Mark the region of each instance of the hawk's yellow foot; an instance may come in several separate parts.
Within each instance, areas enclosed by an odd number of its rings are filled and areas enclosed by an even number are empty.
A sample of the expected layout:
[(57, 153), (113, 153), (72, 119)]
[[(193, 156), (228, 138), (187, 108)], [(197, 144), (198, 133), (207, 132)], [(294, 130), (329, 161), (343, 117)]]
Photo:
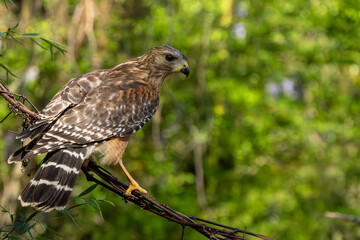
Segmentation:
[(134, 182), (130, 182), (130, 184), (128, 188), (125, 193), (126, 196), (130, 196), (133, 190), (137, 190), (145, 194), (147, 194), (147, 191), (139, 186), (139, 185), (135, 180)]
[(139, 184), (134, 180), (125, 167), (121, 159), (119, 163), (119, 164), (130, 184), (128, 188), (125, 193), (126, 196), (130, 196), (133, 190), (137, 190), (145, 194), (147, 194), (147, 191), (145, 189), (141, 188)]

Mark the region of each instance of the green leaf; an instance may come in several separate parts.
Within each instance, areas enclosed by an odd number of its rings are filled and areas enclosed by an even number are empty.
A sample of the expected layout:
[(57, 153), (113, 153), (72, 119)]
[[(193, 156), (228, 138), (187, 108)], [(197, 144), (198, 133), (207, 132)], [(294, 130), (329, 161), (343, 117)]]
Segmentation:
[(20, 36), (25, 37), (34, 37), (39, 36), (39, 33), (24, 33)]
[(76, 226), (80, 229), (82, 229), (80, 227), (73, 217), (71, 211), (70, 211), (66, 209), (62, 210), (67, 214)]
[(17, 78), (17, 76), (12, 72), (8, 66), (2, 63), (0, 63), (0, 67), (1, 67), (6, 70), (7, 74), (10, 74)]
[(11, 0), (5, 0), (5, 3), (7, 1), (14, 5), (15, 6), (17, 5)]
[(13, 30), (15, 30), (19, 25), (19, 20), (17, 20), (17, 24), (13, 27), (8, 29), (7, 33), (8, 32), (13, 32)]
[(81, 197), (89, 193), (95, 189), (98, 185), (99, 184), (94, 184), (88, 188), (84, 191), (77, 196), (80, 197)]
[(100, 215), (103, 222), (105, 222), (103, 216), (101, 209), (98, 203), (95, 199), (91, 199), (96, 205), (97, 206), (97, 210), (98, 210)]
[(40, 44), (32, 38), (31, 40), (37, 45), (43, 49), (47, 51), (50, 50)]
[(10, 11), (9, 7), (8, 9), (7, 1), (16, 6), (12, 0), (4, 0), (4, 4), (8, 11)]
[(84, 201), (82, 201), (79, 199), (75, 197), (70, 198), (74, 201), (80, 202), (80, 203), (91, 206), (92, 205), (90, 205)]
[(48, 227), (46, 227), (48, 231), (60, 237), (65, 238), (65, 237), (51, 228), (47, 226)]
[(52, 52), (51, 47), (55, 47), (57, 49), (62, 52), (63, 55), (64, 53), (68, 51), (63, 47), (65, 46), (60, 45), (60, 44), (48, 39), (41, 37), (40, 38), (41, 40), (49, 44), (50, 48), (50, 52), (51, 50)]
[(4, 208), (4, 207), (0, 205), (1, 211), (4, 212), (8, 213), (9, 211)]
[(39, 212), (40, 211), (36, 211), (28, 217), (25, 221), (26, 222), (27, 222), (33, 219)]
[(72, 206), (66, 209), (70, 210), (77, 207), (85, 205), (89, 205), (85, 203), (80, 203), (82, 204), (77, 204)]
[(114, 207), (116, 207), (116, 205), (112, 202), (108, 200), (98, 200), (96, 201), (101, 201), (109, 204), (113, 206)]
[(54, 61), (54, 58), (53, 47), (54, 46), (50, 45), (50, 50), (52, 61)]
[[(12, 39), (17, 42), (17, 43), (22, 44), (22, 43), (18, 38), (11, 35), (9, 35), (8, 38)], [(14, 33), (15, 33), (15, 32), (14, 31)]]

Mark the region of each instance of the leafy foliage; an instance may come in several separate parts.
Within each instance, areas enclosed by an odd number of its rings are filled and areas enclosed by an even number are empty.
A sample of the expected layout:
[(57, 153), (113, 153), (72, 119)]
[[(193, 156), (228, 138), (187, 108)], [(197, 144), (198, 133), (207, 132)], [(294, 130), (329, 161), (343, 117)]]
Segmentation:
[[(9, 216), (11, 224), (6, 225), (1, 227), (0, 232), (0, 239), (34, 239), (39, 240), (48, 239), (47, 237), (37, 236), (41, 233), (45, 234), (45, 236), (51, 235), (56, 237), (65, 238), (65, 236), (48, 226), (53, 220), (59, 221), (62, 219), (66, 218), (70, 219), (77, 228), (81, 229), (76, 220), (75, 219), (78, 215), (69, 210), (77, 208), (81, 206), (88, 206), (95, 209), (99, 214), (102, 220), (104, 221), (101, 209), (99, 203), (104, 200), (97, 200), (93, 198), (87, 199), (79, 199), (89, 193), (96, 188), (97, 184), (94, 184), (80, 194), (77, 198), (73, 198), (73, 200), (81, 203), (71, 206), (70, 206), (62, 211), (56, 212), (56, 216), (54, 218), (48, 217), (53, 214), (48, 214), (44, 213), (41, 215), (39, 211), (34, 211), (26, 218), (21, 211), (18, 215), (11, 213), (7, 210), (4, 207), (0, 206), (2, 210), (3, 214), (7, 214)], [(112, 202), (106, 201), (110, 204), (114, 206)]]

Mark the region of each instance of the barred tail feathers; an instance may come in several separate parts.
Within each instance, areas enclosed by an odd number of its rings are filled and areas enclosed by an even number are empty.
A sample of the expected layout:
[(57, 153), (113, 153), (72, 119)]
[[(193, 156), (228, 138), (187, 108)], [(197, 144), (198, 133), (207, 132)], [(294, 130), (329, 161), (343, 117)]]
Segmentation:
[(30, 143), (14, 152), (8, 159), (8, 163), (10, 164), (13, 163), (17, 163), (34, 155), (35, 154), (31, 154), (31, 152), (33, 149), (37, 144), (40, 139), (38, 136), (37, 138), (33, 139)]
[(71, 148), (73, 149), (59, 150), (47, 154), (43, 163), (36, 173), (34, 177), (25, 188), (19, 197), (22, 206), (30, 206), (42, 211), (48, 212), (54, 209), (59, 210), (64, 209), (67, 204), (69, 198), (83, 162), (88, 156), (89, 148)]

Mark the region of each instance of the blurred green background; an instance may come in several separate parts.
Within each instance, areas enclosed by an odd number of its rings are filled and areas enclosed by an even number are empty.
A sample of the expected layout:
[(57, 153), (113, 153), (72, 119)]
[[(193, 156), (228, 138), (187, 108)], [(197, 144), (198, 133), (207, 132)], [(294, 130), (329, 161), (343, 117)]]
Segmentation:
[[(54, 50), (54, 58), (27, 38), (20, 39), (21, 43), (8, 39), (0, 39), (0, 61), (8, 66), (20, 78), (7, 77), (4, 70), (0, 69), (0, 78), (5, 80), (12, 91), (24, 94), (41, 110), (56, 92), (71, 78), (94, 69), (111, 67), (126, 60), (143, 54), (158, 45), (167, 44), (179, 49), (188, 57), (191, 73), (187, 80), (180, 76), (171, 76), (162, 87), (161, 106), (153, 120), (134, 136), (124, 156), (125, 165), (138, 182), (156, 199), (188, 215), (193, 215), (279, 239), (360, 239), (360, 229), (356, 223), (327, 218), (326, 211), (360, 215), (360, 65), (360, 5), (358, 0), (296, 0), (290, 1), (194, 0), (82, 0), (25, 0), (15, 1), (16, 7), (7, 1), (10, 11), (0, 3), (0, 32), (19, 23), (18, 31), (33, 33), (66, 45), (68, 52), (64, 55)], [(105, 199), (114, 203), (116, 207), (106, 203), (101, 204), (104, 221), (96, 210), (86, 206), (73, 209), (79, 229), (69, 217), (49, 215), (44, 221), (67, 239), (180, 239), (181, 227), (124, 202), (112, 193), (98, 187), (84, 198)], [(21, 131), (21, 118), (13, 115), (0, 125), (0, 204), (13, 213), (31, 214), (33, 209), (21, 209), (16, 198), (29, 179), (16, 167), (7, 165), (6, 159), (21, 143), (15, 140), (15, 132)], [(91, 185), (81, 173), (74, 192), (75, 196)], [(194, 231), (186, 228), (184, 239), (206, 239)], [(6, 101), (0, 100), (0, 119), (9, 113)], [(116, 165), (111, 171), (120, 178), (125, 179)], [(1, 225), (8, 221), (6, 213), (0, 213)], [(47, 231), (47, 237), (61, 238)]]

